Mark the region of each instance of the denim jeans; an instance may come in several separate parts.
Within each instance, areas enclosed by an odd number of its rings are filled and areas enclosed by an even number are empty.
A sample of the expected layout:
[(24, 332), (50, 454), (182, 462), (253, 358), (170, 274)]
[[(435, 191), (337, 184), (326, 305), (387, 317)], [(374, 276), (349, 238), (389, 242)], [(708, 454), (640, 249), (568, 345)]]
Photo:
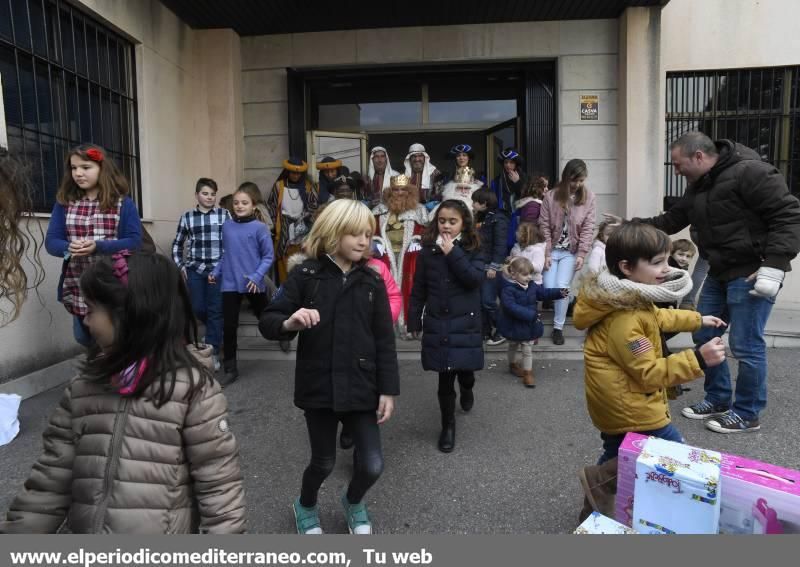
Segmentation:
[(481, 285), (482, 323), (484, 337), (490, 335), (494, 330), (496, 326), (498, 293), (498, 285), (502, 276), (499, 270), (494, 279), (485, 278)]
[(692, 291), (683, 298), (682, 298), (681, 303), (687, 302), (697, 306), (697, 298), (698, 294), (701, 290), (709, 270), (709, 264), (704, 258), (698, 257), (691, 274), (692, 284), (693, 284)]
[[(764, 338), (764, 330), (775, 300), (749, 294), (755, 282), (747, 282), (743, 277), (724, 283), (710, 275), (705, 280), (698, 303), (698, 311), (703, 315), (717, 316), (728, 323), (729, 341), (732, 354), (739, 361), (734, 400), (729, 367), (727, 361), (705, 371), (705, 399), (714, 405), (732, 406), (734, 411), (745, 420), (757, 419), (766, 405), (767, 393), (767, 377), (766, 344)], [(723, 335), (726, 329), (703, 328), (693, 334), (695, 345), (702, 345), (713, 338)]]
[[(604, 452), (601, 456), (597, 464), (600, 465), (609, 460), (618, 456), (619, 449), (625, 437), (625, 433), (619, 434), (607, 434), (601, 432), (601, 437), (603, 441), (603, 446)], [(684, 439), (676, 427), (671, 422), (669, 424), (659, 429), (648, 431), (642, 431), (636, 432), (644, 435), (651, 436), (679, 443), (685, 443)]]
[(206, 325), (206, 343), (214, 347), (214, 353), (218, 353), (222, 338), (223, 322), (222, 305), (221, 282), (214, 285), (208, 283), (208, 274), (200, 274), (192, 270), (187, 269), (187, 284), (189, 291), (192, 308), (198, 320)]
[[(569, 288), (574, 277), (576, 256), (565, 250), (559, 250), (553, 249), (551, 256), (551, 267), (543, 275), (544, 288)], [(569, 300), (565, 298), (553, 302), (554, 306), (554, 329), (563, 329), (565, 323)]]
[(76, 341), (84, 347), (91, 347), (94, 343), (94, 341), (87, 326), (83, 322), (83, 318), (73, 314), (73, 334)]

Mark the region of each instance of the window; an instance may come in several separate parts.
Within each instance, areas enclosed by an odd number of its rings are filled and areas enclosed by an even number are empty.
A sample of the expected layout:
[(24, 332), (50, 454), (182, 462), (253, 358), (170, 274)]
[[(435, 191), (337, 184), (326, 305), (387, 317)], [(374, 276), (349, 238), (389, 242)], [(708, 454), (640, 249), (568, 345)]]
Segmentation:
[(483, 129), (519, 116), (518, 103), (524, 93), (523, 74), (500, 71), (494, 72), (443, 73), (439, 71), (433, 72), (402, 73), (376, 77), (339, 77), (309, 81), (314, 127), (323, 130), (379, 132), (450, 128), (461, 129)]
[(775, 165), (783, 174), (792, 193), (800, 197), (800, 66), (751, 69), (668, 73), (666, 93), (666, 136), (665, 159), (667, 196), (681, 196), (685, 188), (686, 180), (675, 175), (670, 163), (669, 144), (688, 130), (700, 130), (714, 139), (727, 138), (743, 144), (758, 152), (762, 159)]
[(35, 210), (42, 212), (51, 211), (64, 167), (64, 157), (71, 146), (89, 142), (102, 145), (130, 181), (134, 199), (139, 200), (139, 166), (133, 48), (130, 42), (61, 0), (0, 0), (0, 70), (10, 151), (26, 157), (32, 167)]

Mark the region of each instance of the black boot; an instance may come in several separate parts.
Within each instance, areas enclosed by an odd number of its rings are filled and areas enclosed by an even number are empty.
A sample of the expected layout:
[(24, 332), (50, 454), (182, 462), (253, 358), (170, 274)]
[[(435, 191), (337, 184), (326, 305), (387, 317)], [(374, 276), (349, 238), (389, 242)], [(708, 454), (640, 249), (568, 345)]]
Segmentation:
[(441, 452), (448, 453), (453, 451), (455, 443), (455, 395), (449, 395), (443, 396), (439, 395), (439, 402), (441, 413), (442, 430), (438, 442), (438, 447)]
[(462, 386), (460, 386), (460, 403), (461, 407), (464, 412), (469, 412), (473, 408), (474, 404), (474, 394), (472, 388), (465, 388)]
[(219, 379), (220, 384), (223, 388), (231, 384), (236, 381), (239, 376), (236, 359), (232, 360), (223, 362), (224, 373), (223, 377)]
[(344, 450), (348, 450), (352, 448), (354, 444), (354, 440), (352, 434), (347, 426), (343, 424), (339, 439), (340, 448)]

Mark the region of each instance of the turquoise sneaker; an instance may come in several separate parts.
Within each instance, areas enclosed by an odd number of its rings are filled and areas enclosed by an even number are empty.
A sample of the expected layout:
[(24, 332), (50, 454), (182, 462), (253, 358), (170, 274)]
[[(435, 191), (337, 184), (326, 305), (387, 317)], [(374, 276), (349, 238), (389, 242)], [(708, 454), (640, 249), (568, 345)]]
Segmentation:
[(297, 533), (303, 535), (319, 535), (323, 534), (318, 513), (318, 507), (307, 508), (301, 505), (299, 496), (293, 503), (293, 510), (295, 518)]
[(372, 527), (367, 510), (366, 505), (362, 502), (355, 504), (350, 504), (345, 491), (341, 499), (350, 533), (358, 535), (372, 535)]

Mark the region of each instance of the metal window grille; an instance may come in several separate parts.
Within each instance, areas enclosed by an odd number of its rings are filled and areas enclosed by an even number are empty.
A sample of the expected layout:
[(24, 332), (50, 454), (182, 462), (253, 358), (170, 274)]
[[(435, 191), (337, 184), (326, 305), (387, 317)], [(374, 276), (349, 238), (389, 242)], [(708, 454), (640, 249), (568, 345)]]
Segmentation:
[(130, 181), (134, 199), (140, 203), (140, 179), (133, 44), (120, 35), (61, 0), (0, 0), (0, 68), (10, 151), (26, 157), (31, 166), (35, 192), (34, 203), (36, 211), (50, 212), (65, 166), (65, 157), (70, 147), (89, 142), (103, 146)]
[(667, 73), (666, 96), (665, 193), (667, 197), (678, 197), (683, 194), (686, 184), (685, 178), (676, 176), (671, 165), (669, 145), (683, 133), (693, 130), (702, 131), (713, 139), (727, 138), (750, 147), (759, 153), (762, 159), (775, 165), (783, 174), (792, 193), (800, 197), (800, 66), (784, 67)]

